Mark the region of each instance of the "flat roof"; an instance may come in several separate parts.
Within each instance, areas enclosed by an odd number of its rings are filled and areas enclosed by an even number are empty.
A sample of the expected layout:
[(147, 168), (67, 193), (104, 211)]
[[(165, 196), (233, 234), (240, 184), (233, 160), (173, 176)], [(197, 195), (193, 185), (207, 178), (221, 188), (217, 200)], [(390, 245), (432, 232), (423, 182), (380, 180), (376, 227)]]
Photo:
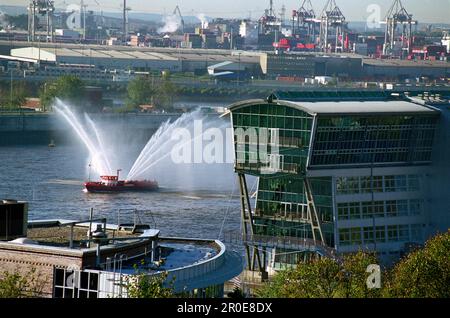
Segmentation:
[(363, 60), (363, 64), (368, 65), (374, 66), (389, 67), (416, 67), (439, 68), (446, 68), (450, 67), (450, 63), (445, 61), (441, 61), (437, 60), (433, 61), (429, 60), (408, 60), (386, 59), (373, 59), (365, 58)]
[(439, 112), (434, 108), (405, 101), (346, 101), (338, 102), (340, 101), (332, 102), (301, 102), (279, 101), (282, 104), (288, 104), (314, 115), (317, 114), (322, 115), (345, 114), (412, 114), (410, 113), (419, 114), (434, 114)]
[[(276, 100), (273, 102), (273, 106), (282, 105), (295, 108), (305, 112), (311, 115), (378, 115), (382, 114), (395, 115), (411, 114), (432, 115), (438, 115), (440, 112), (436, 108), (429, 106), (401, 100), (377, 101), (348, 101), (304, 102), (284, 100)], [(248, 100), (233, 104), (228, 108), (232, 111), (255, 104), (268, 103), (266, 100)]]
[[(45, 52), (53, 55), (57, 58), (71, 57), (97, 59), (98, 58), (108, 58), (124, 60), (125, 59), (136, 60), (134, 59), (160, 61), (187, 61), (211, 63), (219, 63), (227, 61), (258, 64), (259, 62), (259, 56), (248, 56), (244, 54), (237, 55), (232, 51), (214, 50), (209, 51), (201, 50), (187, 50), (183, 49), (175, 50), (161, 50), (157, 48), (121, 47), (95, 46), (63, 46), (59, 47), (40, 47), (41, 53)], [(11, 54), (22, 54), (29, 58), (37, 58), (39, 47), (30, 47), (11, 48)]]

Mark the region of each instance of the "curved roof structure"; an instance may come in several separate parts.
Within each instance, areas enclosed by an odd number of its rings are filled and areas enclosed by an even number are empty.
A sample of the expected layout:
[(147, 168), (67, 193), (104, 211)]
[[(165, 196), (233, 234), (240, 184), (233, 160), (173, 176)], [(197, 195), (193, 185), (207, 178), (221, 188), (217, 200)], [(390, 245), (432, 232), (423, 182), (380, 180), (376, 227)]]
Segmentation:
[(271, 103), (275, 106), (282, 105), (295, 108), (314, 116), (317, 115), (408, 115), (437, 115), (441, 112), (433, 107), (399, 99), (372, 100), (366, 101), (355, 100), (333, 101), (296, 101), (276, 99), (271, 99), (277, 96), (273, 95), (267, 100), (259, 99), (242, 101), (234, 104), (229, 107), (230, 111), (234, 111), (240, 108), (260, 103)]

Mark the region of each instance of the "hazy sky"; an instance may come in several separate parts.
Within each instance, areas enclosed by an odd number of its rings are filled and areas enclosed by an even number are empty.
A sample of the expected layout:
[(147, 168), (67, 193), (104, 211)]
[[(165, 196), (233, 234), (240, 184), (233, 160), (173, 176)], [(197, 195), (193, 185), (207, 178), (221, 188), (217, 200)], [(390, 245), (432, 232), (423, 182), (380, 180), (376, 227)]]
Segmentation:
[[(180, 6), (183, 15), (195, 15), (200, 13), (204, 13), (213, 17), (248, 17), (251, 11), (251, 16), (255, 19), (263, 14), (264, 9), (268, 7), (269, 0), (153, 0), (127, 0), (127, 6), (131, 7), (133, 11), (152, 13), (172, 12), (176, 5)], [(424, 22), (450, 23), (450, 0), (403, 0), (402, 2), (410, 13), (413, 14), (415, 19)], [(367, 11), (368, 6), (372, 4), (380, 5), (382, 18), (384, 16), (394, 0), (335, 0), (348, 20), (359, 21), (365, 21), (369, 14)], [(89, 6), (90, 10), (118, 11), (122, 5), (123, 0), (84, 0)], [(287, 16), (290, 16), (291, 11), (299, 7), (303, 0), (274, 0), (275, 9), (279, 10), (285, 4), (287, 11)], [(26, 0), (0, 0), (0, 4), (17, 5), (24, 5), (29, 2)], [(311, 0), (316, 11), (321, 12), (327, 0)], [(80, 3), (80, 0), (55, 0), (55, 4), (59, 7), (63, 7), (71, 3)]]

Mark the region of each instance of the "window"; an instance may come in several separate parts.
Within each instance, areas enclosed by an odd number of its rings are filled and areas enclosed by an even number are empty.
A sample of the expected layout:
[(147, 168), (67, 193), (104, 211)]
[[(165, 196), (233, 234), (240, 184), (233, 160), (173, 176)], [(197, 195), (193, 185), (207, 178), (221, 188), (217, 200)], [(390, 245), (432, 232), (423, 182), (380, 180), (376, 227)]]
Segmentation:
[(337, 179), (337, 183), (336, 186), (337, 190), (337, 194), (356, 194), (360, 192), (359, 187), (359, 178), (343, 177)]
[(373, 206), (371, 202), (363, 202), (362, 205), (362, 218), (372, 218), (373, 210)]
[(415, 191), (420, 191), (421, 189), (421, 177), (417, 175), (409, 175), (408, 178), (408, 191), (414, 192)]
[(410, 203), (410, 216), (417, 216), (422, 214), (423, 210), (423, 200), (411, 200)]
[(375, 229), (375, 238), (377, 242), (384, 242), (386, 241), (385, 232), (385, 227), (383, 226), (377, 226)]
[(382, 201), (376, 201), (378, 202), (374, 202), (373, 207), (374, 205), (373, 212), (373, 217), (377, 218), (384, 217), (384, 202)]
[(359, 245), (362, 243), (361, 236), (361, 229), (359, 228), (353, 228), (351, 229), (350, 230), (351, 244), (354, 245)]
[(357, 203), (349, 203), (348, 205), (349, 209), (349, 213), (350, 219), (360, 219), (361, 217), (361, 213), (360, 206), (359, 202), (355, 202)]
[(397, 201), (397, 206), (398, 216), (408, 216), (408, 201), (406, 200), (399, 200), (401, 201)]
[(343, 229), (339, 230), (339, 240), (341, 245), (350, 245), (351, 241), (350, 240), (350, 229)]
[(364, 237), (364, 243), (373, 243), (374, 241), (374, 231), (373, 227), (366, 227), (363, 229)]
[(55, 280), (54, 287), (54, 298), (98, 298), (99, 280), (99, 275), (97, 272), (85, 271), (73, 271), (62, 268), (55, 268), (54, 271)]
[(395, 176), (395, 187), (397, 192), (406, 192), (408, 188), (407, 185), (407, 180), (406, 176), (402, 175), (404, 176)]
[(423, 233), (422, 228), (423, 228), (422, 224), (414, 224), (412, 225), (411, 226), (411, 240), (414, 241), (418, 242), (422, 242), (423, 238)]
[(389, 226), (387, 227), (388, 241), (393, 242), (399, 241), (398, 240), (398, 226), (394, 225), (395, 226)]
[(398, 215), (397, 202), (398, 201), (386, 201), (386, 216), (389, 217), (395, 217)]
[(349, 215), (348, 204), (346, 203), (338, 204), (338, 219), (341, 220), (347, 220), (349, 219)]
[(383, 192), (383, 177), (381, 176), (374, 176), (372, 180), (372, 191), (375, 192)]
[(372, 192), (371, 189), (372, 188), (371, 183), (371, 178), (369, 177), (361, 177), (361, 192), (364, 193), (368, 193)]
[(409, 230), (408, 225), (400, 225), (399, 228), (398, 232), (399, 234), (399, 241), (408, 241), (409, 239)]

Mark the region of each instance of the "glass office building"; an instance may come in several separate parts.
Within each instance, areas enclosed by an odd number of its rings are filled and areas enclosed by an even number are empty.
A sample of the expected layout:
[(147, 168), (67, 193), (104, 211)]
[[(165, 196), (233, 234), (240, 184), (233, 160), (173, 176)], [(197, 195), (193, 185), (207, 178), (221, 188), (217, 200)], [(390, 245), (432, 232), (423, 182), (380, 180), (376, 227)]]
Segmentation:
[[(287, 94), (283, 96), (272, 95), (268, 100), (253, 100), (236, 103), (230, 107), (231, 118), (234, 131), (235, 169), (240, 182), (243, 230), (250, 269), (255, 269), (256, 260), (262, 268), (275, 268), (288, 264), (295, 264), (306, 254), (334, 255), (361, 250), (376, 250), (384, 262), (391, 262), (413, 245), (422, 243), (434, 230), (429, 220), (432, 211), (426, 192), (430, 178), (436, 132), (440, 118), (440, 111), (436, 108), (398, 98), (390, 98), (354, 100), (304, 102), (283, 97), (294, 97)], [(255, 203), (252, 202), (246, 180), (247, 175), (258, 177)]]

